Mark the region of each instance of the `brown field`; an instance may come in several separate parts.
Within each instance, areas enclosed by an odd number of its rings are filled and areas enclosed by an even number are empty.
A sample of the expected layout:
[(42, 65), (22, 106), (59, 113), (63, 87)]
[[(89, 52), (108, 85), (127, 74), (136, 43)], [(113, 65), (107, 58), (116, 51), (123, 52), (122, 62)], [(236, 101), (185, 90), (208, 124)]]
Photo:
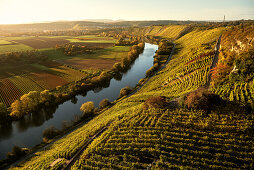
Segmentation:
[(62, 78), (56, 75), (50, 74), (46, 72), (41, 72), (43, 73), (33, 73), (31, 74), (31, 78), (41, 85), (43, 87), (46, 89), (50, 89), (49, 90), (53, 89), (57, 86), (59, 86), (67, 84), (68, 82)]
[(48, 61), (40, 63), (42, 65), (50, 68), (55, 67), (57, 67), (61, 65), (60, 63), (53, 61)]
[(111, 69), (115, 63), (120, 61), (121, 60), (107, 59), (69, 59), (71, 60), (58, 61), (61, 62), (64, 64), (70, 65), (78, 69)]
[(62, 45), (70, 42), (67, 40), (66, 40), (59, 38), (51, 38), (37, 37), (33, 37), (35, 38), (23, 39), (19, 40), (15, 40), (15, 41), (26, 45), (36, 49), (49, 48), (53, 48), (57, 45), (55, 44)]

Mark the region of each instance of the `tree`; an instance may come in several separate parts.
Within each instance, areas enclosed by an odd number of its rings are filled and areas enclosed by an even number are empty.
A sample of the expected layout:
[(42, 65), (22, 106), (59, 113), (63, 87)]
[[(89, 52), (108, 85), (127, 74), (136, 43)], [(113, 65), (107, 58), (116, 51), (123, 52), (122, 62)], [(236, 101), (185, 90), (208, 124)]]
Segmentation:
[(92, 101), (88, 101), (90, 102), (87, 102), (83, 104), (82, 105), (80, 108), (80, 109), (82, 112), (84, 117), (87, 117), (92, 115), (93, 113), (94, 115), (94, 108), (95, 110), (94, 103)]
[(99, 106), (100, 108), (104, 108), (110, 105), (111, 103), (108, 99), (104, 99), (100, 102)]
[(132, 90), (132, 88), (128, 86), (125, 87), (120, 90), (120, 93), (119, 98), (120, 98), (129, 94)]
[(121, 63), (117, 62), (119, 63), (115, 63), (113, 66), (114, 71), (117, 72), (121, 72), (122, 70)]

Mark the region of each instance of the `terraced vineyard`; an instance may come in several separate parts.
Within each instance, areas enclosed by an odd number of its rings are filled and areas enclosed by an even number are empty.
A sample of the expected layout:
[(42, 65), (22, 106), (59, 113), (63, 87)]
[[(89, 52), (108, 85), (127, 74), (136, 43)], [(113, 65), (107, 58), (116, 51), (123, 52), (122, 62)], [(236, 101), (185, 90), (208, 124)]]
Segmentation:
[[(205, 169), (217, 168), (222, 169), (228, 169), (237, 168), (250, 169), (252, 166), (254, 153), (253, 146), (253, 136), (246, 136), (243, 131), (239, 131), (241, 125), (233, 122), (225, 126), (220, 121), (215, 119), (211, 120), (206, 120), (198, 115), (201, 115), (196, 112), (190, 112), (182, 110), (167, 111), (159, 110), (148, 110), (150, 111), (134, 112), (120, 120), (118, 124), (113, 126), (83, 153), (80, 160), (76, 163), (73, 169), (99, 169), (103, 168), (114, 169), (145, 169), (149, 168), (162, 169), (169, 169), (173, 168), (186, 169), (194, 169), (198, 168)], [(214, 122), (216, 125), (209, 124)], [(212, 132), (216, 129), (216, 133)], [(231, 132), (236, 131), (235, 134)], [(228, 117), (223, 118), (228, 119)]]

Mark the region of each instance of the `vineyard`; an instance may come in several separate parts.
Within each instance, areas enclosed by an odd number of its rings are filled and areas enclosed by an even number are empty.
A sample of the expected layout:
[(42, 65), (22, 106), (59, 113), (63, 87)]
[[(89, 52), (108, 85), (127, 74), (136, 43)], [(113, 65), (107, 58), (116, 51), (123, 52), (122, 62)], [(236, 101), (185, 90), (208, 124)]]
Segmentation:
[(223, 34), (221, 43), (222, 45), (218, 64), (213, 71), (213, 85), (211, 89), (214, 93), (219, 94), (223, 98), (230, 101), (239, 103), (242, 105), (250, 105), (254, 106), (254, 80), (253, 82), (254, 75), (254, 71), (253, 67), (254, 63), (254, 57), (253, 40), (254, 36), (253, 26), (246, 26), (243, 30), (243, 28), (234, 27), (229, 30)]
[[(120, 120), (98, 139), (84, 152), (79, 161), (78, 160), (72, 169), (90, 169), (94, 168), (99, 169), (103, 168), (114, 169), (145, 169), (150, 168), (161, 169), (169, 169), (173, 168), (186, 169), (194, 169), (198, 168), (205, 169), (210, 169), (214, 168), (225, 169), (239, 168), (248, 169), (252, 167), (254, 153), (253, 146), (253, 136), (245, 136), (240, 124), (236, 122), (229, 122), (228, 116), (223, 118), (228, 120), (222, 123), (216, 117), (205, 119), (199, 116), (199, 112), (189, 112), (181, 110), (176, 110), (172, 111), (168, 110), (150, 110), (148, 111), (139, 111), (133, 112)], [(208, 129), (216, 130), (216, 133), (214, 133)], [(238, 133), (231, 133), (236, 130)]]
[[(176, 47), (178, 51), (169, 62), (167, 66), (148, 81), (138, 92), (131, 96), (116, 102), (116, 104), (76, 130), (57, 141), (45, 150), (36, 153), (36, 155), (20, 165), (17, 169), (23, 168), (38, 169), (45, 169), (49, 167), (51, 163), (60, 158), (69, 159), (94, 135), (104, 127), (109, 125), (109, 128), (101, 136), (94, 140), (83, 153), (79, 160), (74, 164), (73, 169), (100, 169), (104, 168), (113, 169), (168, 169), (172, 168), (187, 169), (232, 169), (236, 168), (249, 169), (253, 168), (253, 159), (254, 155), (253, 146), (253, 133), (251, 133), (253, 122), (253, 115), (243, 115), (229, 112), (225, 114), (214, 111), (207, 117), (204, 117), (201, 111), (195, 110), (191, 111), (186, 109), (172, 108), (157, 109), (153, 108), (146, 110), (143, 109), (143, 102), (152, 96), (166, 96), (168, 101), (175, 98), (188, 93), (206, 84), (214, 54), (215, 43), (225, 28), (214, 28), (216, 29), (198, 30), (196, 29), (176, 40)], [(253, 86), (253, 81), (252, 84), (237, 86), (242, 89), (246, 87)], [(244, 95), (248, 94), (243, 90)], [(249, 96), (250, 91), (247, 90)]]

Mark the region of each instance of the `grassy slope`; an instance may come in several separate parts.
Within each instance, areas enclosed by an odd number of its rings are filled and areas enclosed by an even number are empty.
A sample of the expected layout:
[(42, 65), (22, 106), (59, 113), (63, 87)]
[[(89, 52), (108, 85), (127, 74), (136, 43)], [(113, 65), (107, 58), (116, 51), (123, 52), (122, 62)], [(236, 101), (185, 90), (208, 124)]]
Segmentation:
[[(136, 94), (117, 103), (111, 108), (101, 114), (82, 127), (56, 142), (46, 150), (35, 154), (37, 155), (21, 165), (24, 168), (44, 168), (46, 167), (57, 158), (62, 157), (69, 159), (71, 155), (73, 155), (78, 148), (88, 140), (88, 137), (96, 133), (97, 131), (110, 122), (113, 121), (111, 127), (114, 129), (118, 129), (118, 124), (125, 120), (126, 124), (132, 124), (133, 119), (128, 119), (128, 116), (141, 116), (144, 114), (146, 121), (148, 117), (152, 118), (153, 113), (158, 115), (155, 121), (166, 114), (166, 119), (163, 123), (170, 123), (172, 121), (184, 124), (189, 122), (181, 121), (185, 118), (189, 120), (192, 124), (196, 124), (198, 128), (206, 127), (212, 123), (211, 119), (201, 118), (197, 112), (175, 111), (168, 111), (164, 113), (159, 110), (150, 111), (146, 113), (142, 111), (142, 102), (150, 96), (163, 95), (170, 97), (178, 96), (180, 94), (194, 90), (205, 83), (207, 72), (205, 71), (211, 62), (208, 58), (208, 63), (202, 62), (201, 68), (196, 68), (200, 71), (193, 77), (190, 75), (195, 75), (196, 70), (186, 73), (183, 69), (182, 65), (187, 60), (192, 57), (191, 53), (191, 48), (199, 48), (202, 43), (217, 39), (222, 30), (223, 29), (213, 29), (215, 30), (199, 31), (195, 31), (186, 35), (177, 41), (179, 48), (184, 47), (173, 58), (165, 69), (155, 76)], [(94, 150), (96, 145), (103, 146), (108, 139), (104, 135), (94, 142), (91, 147), (84, 152), (84, 156), (89, 153), (96, 156), (97, 153)], [(202, 138), (202, 132), (210, 136), (207, 137), (217, 141), (223, 140), (223, 136), (228, 134), (227, 132), (216, 136), (210, 135), (214, 132), (203, 132), (195, 131), (195, 128), (190, 130), (195, 134), (201, 134), (197, 136)], [(233, 126), (229, 123), (230, 119), (225, 116), (224, 124), (228, 124), (228, 127), (234, 130), (241, 130), (241, 127), (238, 122), (231, 122)], [(178, 79), (180, 74), (185, 74), (188, 79), (183, 79), (179, 82), (173, 80)], [(223, 129), (222, 123), (219, 118), (215, 123), (217, 127)], [(172, 86), (161, 86), (165, 81), (169, 81), (169, 77), (171, 82)], [(134, 160), (137, 162), (141, 163), (143, 168), (147, 165), (140, 160)], [(75, 166), (82, 166), (83, 158)], [(135, 154), (135, 151), (129, 151), (128, 153), (131, 155)], [(111, 128), (106, 133), (112, 134), (113, 132)], [(156, 145), (150, 146), (151, 153)], [(153, 156), (152, 159), (161, 159), (157, 156)], [(223, 154), (213, 158), (216, 159), (221, 163), (218, 158)], [(114, 152), (112, 157), (117, 157), (117, 153)], [(172, 116), (167, 116), (173, 113), (180, 113)], [(135, 141), (135, 139), (130, 138), (130, 143)], [(194, 44), (193, 39), (200, 40)], [(244, 141), (245, 137), (241, 142), (252, 142), (248, 140)], [(233, 135), (229, 140), (235, 140)], [(171, 127), (165, 125), (165, 129)], [(201, 160), (202, 154), (198, 155)], [(117, 161), (122, 163), (121, 158)], [(150, 126), (145, 126), (149, 130)], [(164, 126), (159, 126), (159, 128), (164, 128)], [(115, 150), (112, 145), (111, 150)], [(127, 166), (132, 166), (132, 164), (128, 164)], [(106, 140), (102, 140), (104, 136)], [(109, 158), (105, 157), (105, 161)], [(138, 121), (136, 126), (139, 126)], [(190, 137), (194, 140), (196, 138)], [(205, 145), (203, 149), (206, 150)], [(175, 150), (173, 154), (177, 153)], [(100, 141), (104, 141), (101, 144)], [(193, 149), (195, 150), (196, 145)]]

